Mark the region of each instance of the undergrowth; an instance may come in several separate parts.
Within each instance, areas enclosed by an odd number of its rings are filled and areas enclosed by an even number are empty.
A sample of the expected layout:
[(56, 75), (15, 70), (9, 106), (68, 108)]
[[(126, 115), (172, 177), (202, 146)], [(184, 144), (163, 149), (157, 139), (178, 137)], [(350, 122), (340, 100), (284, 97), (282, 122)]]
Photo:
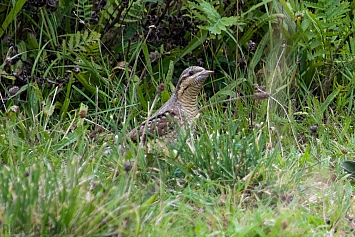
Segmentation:
[[(0, 5), (2, 24), (0, 36), (6, 35), (8, 42), (1, 41), (1, 65), (0, 170), (0, 233), (4, 236), (277, 236), (352, 236), (354, 227), (352, 160), (355, 141), (353, 122), (353, 27), (352, 4), (335, 0), (314, 2), (278, 1), (218, 2), (200, 0), (159, 5), (153, 1), (94, 1), (62, 1), (55, 8), (48, 0), (43, 6), (29, 5), (22, 1)], [(168, 100), (180, 73), (189, 65), (200, 65), (215, 71), (199, 96), (200, 116), (195, 122), (194, 134), (181, 133), (177, 142), (162, 147), (153, 145), (149, 148), (130, 142), (126, 134), (146, 118), (149, 110), (154, 111)], [(152, 109), (152, 102), (160, 83), (166, 85)], [(22, 27), (22, 35), (17, 32), (17, 26)], [(231, 7), (238, 5), (239, 12)]]

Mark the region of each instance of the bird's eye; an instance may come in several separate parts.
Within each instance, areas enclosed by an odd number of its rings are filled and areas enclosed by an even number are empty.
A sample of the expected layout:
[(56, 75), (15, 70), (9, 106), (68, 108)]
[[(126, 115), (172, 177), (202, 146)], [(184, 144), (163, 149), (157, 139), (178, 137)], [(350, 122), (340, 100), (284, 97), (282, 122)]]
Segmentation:
[(195, 73), (193, 71), (189, 71), (189, 75), (191, 76)]

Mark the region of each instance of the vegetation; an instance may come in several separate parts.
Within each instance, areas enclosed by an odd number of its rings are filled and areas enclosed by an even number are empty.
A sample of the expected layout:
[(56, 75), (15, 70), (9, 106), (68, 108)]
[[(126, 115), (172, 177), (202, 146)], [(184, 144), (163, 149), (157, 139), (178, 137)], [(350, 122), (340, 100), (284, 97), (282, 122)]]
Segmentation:
[[(301, 1), (289, 0), (237, 1), (146, 1), (140, 0), (90, 1), (19, 0), (0, 3), (0, 106), (0, 162), (0, 232), (2, 236), (326, 236), (354, 235), (353, 176), (355, 169), (352, 157), (355, 152), (354, 117), (354, 54), (355, 48), (354, 1), (327, 0)], [(194, 137), (181, 136), (178, 142), (163, 149), (153, 146), (150, 150), (125, 140), (125, 134), (146, 118), (149, 110), (159, 108), (168, 98), (180, 73), (189, 65), (198, 65), (216, 71), (208, 80), (200, 97), (201, 114), (197, 121)], [(155, 106), (151, 108), (158, 86), (163, 82), (165, 86)]]

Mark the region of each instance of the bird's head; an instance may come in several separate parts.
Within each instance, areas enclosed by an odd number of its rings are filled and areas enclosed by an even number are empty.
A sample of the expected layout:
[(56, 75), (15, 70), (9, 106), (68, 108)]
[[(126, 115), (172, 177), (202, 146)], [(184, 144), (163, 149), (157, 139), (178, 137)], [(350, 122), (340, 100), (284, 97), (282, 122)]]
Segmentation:
[(175, 93), (177, 93), (178, 100), (185, 100), (196, 99), (196, 98), (202, 87), (206, 78), (211, 74), (213, 73), (213, 71), (207, 70), (202, 67), (196, 66), (191, 66), (183, 71), (181, 75), (177, 84)]

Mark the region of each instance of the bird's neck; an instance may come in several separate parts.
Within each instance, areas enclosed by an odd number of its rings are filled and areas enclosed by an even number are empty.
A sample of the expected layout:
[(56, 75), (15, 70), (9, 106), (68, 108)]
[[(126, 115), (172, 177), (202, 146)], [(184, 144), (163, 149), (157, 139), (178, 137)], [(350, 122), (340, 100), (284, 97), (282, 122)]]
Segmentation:
[(193, 87), (188, 87), (190, 88), (186, 88), (182, 93), (174, 93), (172, 97), (177, 100), (178, 103), (182, 106), (182, 110), (184, 113), (188, 118), (189, 119), (193, 119), (197, 114), (197, 97), (200, 90)]

